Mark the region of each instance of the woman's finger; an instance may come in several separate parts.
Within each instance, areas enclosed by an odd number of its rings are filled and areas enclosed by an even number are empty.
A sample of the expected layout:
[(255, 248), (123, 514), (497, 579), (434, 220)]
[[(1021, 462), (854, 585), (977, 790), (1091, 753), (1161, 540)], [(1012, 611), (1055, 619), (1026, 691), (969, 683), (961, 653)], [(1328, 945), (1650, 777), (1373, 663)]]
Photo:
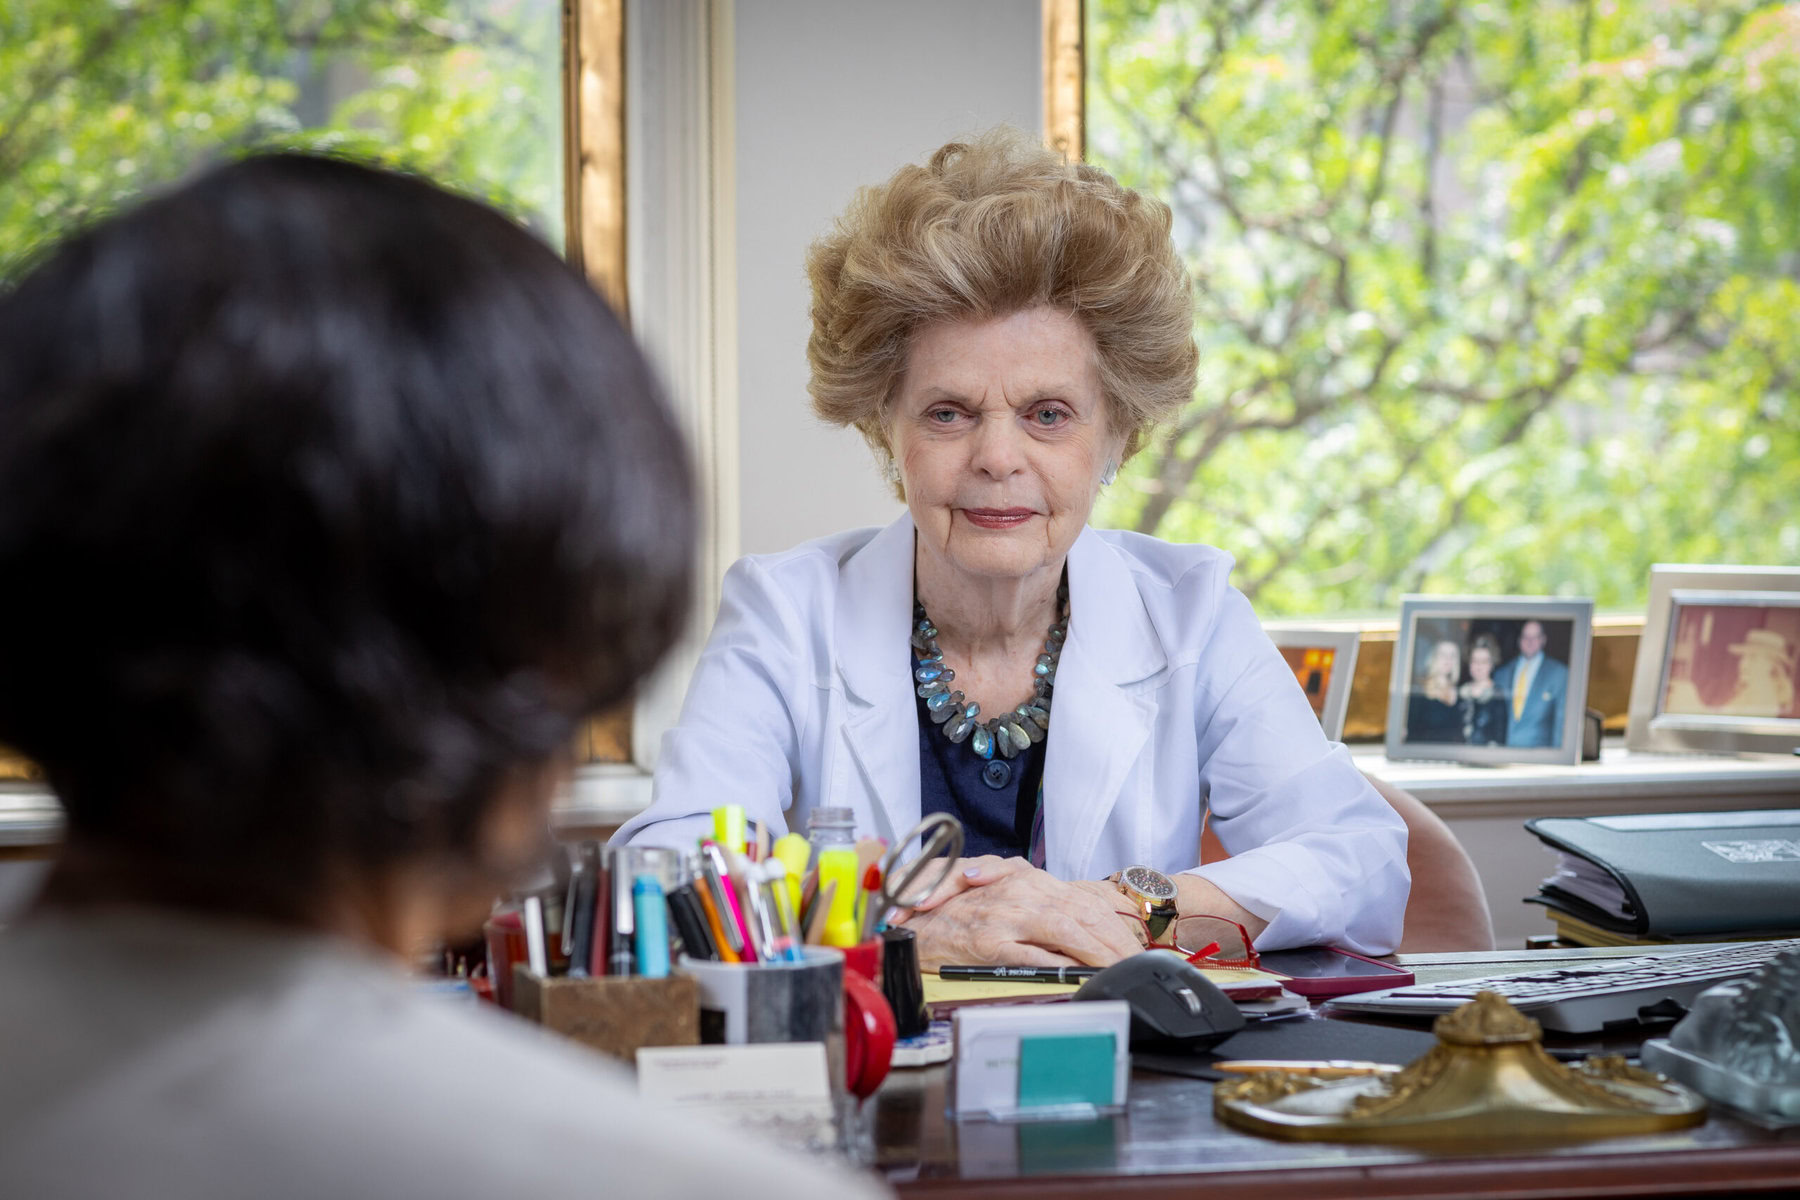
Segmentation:
[(940, 907), (948, 900), (969, 890), (995, 883), (1024, 871), (1034, 870), (1026, 859), (1015, 857), (1004, 857), (989, 855), (959, 860), (949, 873), (923, 902), (915, 906), (913, 911), (928, 912)]
[(1030, 910), (1025, 916), (1018, 939), (1064, 954), (1084, 965), (1105, 967), (1136, 951), (1135, 945), (1129, 951), (1123, 952), (1098, 935), (1078, 915), (1054, 909)]

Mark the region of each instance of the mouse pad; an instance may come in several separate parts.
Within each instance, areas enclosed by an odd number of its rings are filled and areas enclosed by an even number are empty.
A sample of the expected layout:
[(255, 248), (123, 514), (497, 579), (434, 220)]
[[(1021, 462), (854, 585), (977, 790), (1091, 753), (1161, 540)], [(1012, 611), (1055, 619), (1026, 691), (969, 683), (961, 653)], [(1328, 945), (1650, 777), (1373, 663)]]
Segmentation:
[(1242, 1059), (1293, 1061), (1354, 1060), (1406, 1065), (1436, 1045), (1437, 1038), (1429, 1032), (1318, 1017), (1256, 1022), (1205, 1052), (1197, 1054), (1132, 1053), (1132, 1066), (1157, 1072), (1218, 1082), (1225, 1075), (1211, 1068), (1212, 1062)]

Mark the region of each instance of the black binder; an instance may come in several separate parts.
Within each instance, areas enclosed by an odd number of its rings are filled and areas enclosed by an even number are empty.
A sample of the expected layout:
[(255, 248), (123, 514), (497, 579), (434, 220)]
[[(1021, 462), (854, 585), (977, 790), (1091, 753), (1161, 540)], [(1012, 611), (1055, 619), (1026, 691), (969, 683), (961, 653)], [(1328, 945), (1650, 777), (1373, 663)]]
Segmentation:
[(1525, 828), (1565, 855), (1558, 879), (1546, 880), (1538, 895), (1527, 899), (1604, 929), (1646, 938), (1721, 937), (1800, 929), (1800, 809), (1622, 815), (1590, 818), (1536, 818), (1525, 822)]

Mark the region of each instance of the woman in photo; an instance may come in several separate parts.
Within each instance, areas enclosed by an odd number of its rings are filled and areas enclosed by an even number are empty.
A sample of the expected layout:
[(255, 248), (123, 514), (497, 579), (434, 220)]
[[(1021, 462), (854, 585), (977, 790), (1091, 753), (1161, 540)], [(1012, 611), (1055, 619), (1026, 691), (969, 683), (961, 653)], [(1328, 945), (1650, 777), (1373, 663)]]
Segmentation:
[(1414, 742), (1463, 742), (1464, 736), (1458, 685), (1462, 670), (1462, 652), (1459, 642), (1443, 639), (1435, 642), (1423, 676), (1408, 699), (1407, 740)]
[[(850, 806), (861, 833), (900, 840), (925, 812), (951, 812), (968, 828), (971, 860), (938, 895), (909, 916), (924, 964), (1107, 964), (1176, 929), (1176, 916), (1226, 916), (1264, 948), (1325, 943), (1382, 953), (1396, 945), (1409, 884), (1403, 822), (1322, 730), (1298, 683), (1230, 578), (1226, 552), (1087, 525), (1097, 497), (1122, 464), (1193, 396), (1197, 371), (1191, 278), (1171, 239), (1168, 207), (1013, 130), (939, 149), (862, 194), (807, 256), (812, 287), (809, 390), (823, 419), (860, 430), (908, 511), (886, 528), (851, 530), (736, 564), (726, 576), (718, 618), (658, 764), (653, 802), (619, 837), (690, 846), (716, 804), (735, 803), (772, 830), (803, 829), (816, 805)], [(1199, 864), (1200, 819), (1209, 802), (1227, 860)]]
[(1470, 679), (1458, 689), (1465, 742), (1474, 745), (1505, 745), (1508, 715), (1508, 702), (1494, 684), (1493, 674), (1500, 658), (1499, 644), (1491, 634), (1483, 633), (1475, 638), (1469, 652), (1468, 671)]

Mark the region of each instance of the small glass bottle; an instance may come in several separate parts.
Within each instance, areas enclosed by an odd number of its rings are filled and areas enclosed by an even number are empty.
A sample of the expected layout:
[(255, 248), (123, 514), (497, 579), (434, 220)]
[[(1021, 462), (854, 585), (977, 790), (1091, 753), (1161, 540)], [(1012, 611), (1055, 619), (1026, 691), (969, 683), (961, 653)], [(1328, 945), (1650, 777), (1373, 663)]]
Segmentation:
[(816, 863), (818, 851), (839, 847), (853, 847), (857, 838), (854, 810), (848, 807), (817, 807), (809, 815), (807, 825), (809, 843), (813, 850), (813, 858)]

